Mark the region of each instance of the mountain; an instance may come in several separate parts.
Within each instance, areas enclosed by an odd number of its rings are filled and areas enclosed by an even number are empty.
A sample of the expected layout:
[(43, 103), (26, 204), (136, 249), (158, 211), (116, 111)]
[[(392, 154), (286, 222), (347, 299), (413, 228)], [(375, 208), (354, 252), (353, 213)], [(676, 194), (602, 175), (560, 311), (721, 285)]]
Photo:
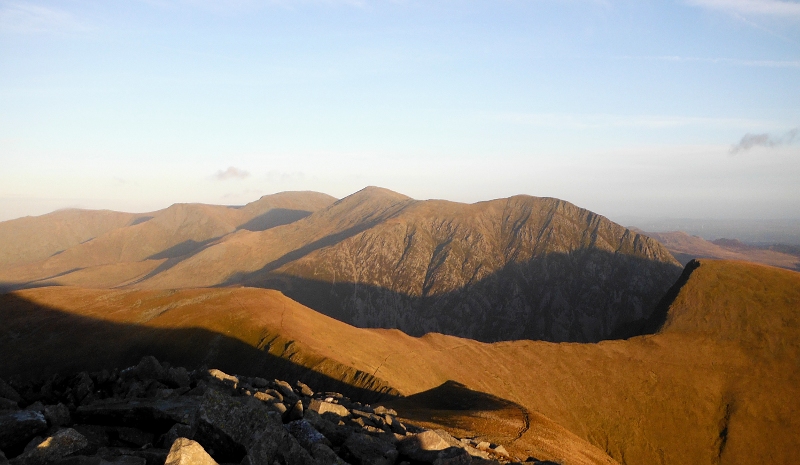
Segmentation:
[(472, 204), (463, 204), (438, 200), (418, 201), (381, 188), (367, 188), (289, 225), (263, 232), (233, 234), (181, 263), (141, 283), (142, 287), (159, 288), (244, 285), (277, 289), (305, 305), (356, 326), (396, 328), (413, 335), (438, 332), (487, 341), (529, 338), (556, 341), (590, 341), (634, 335), (628, 328), (649, 317), (653, 307), (681, 272), (678, 262), (656, 241), (624, 228), (599, 215), (557, 199), (520, 196)]
[[(134, 283), (167, 269), (198, 251), (215, 240), (237, 231), (261, 231), (294, 221), (332, 203), (335, 199), (324, 194), (309, 192), (287, 192), (267, 196), (241, 207), (232, 207), (197, 204), (177, 204), (160, 211), (138, 215), (109, 212), (73, 211), (0, 223), (0, 229), (12, 242), (4, 243), (5, 250), (0, 249), (0, 257), (19, 246), (21, 250), (33, 249), (26, 239), (26, 233), (36, 225), (36, 234), (33, 238), (33, 244), (50, 244), (71, 245), (43, 259), (44, 252), (21, 255), (0, 267), (0, 282), (6, 282), (8, 287), (26, 287), (45, 284), (62, 284), (92, 287), (111, 287)], [(66, 237), (63, 231), (81, 231)], [(36, 250), (45, 250), (45, 246), (38, 246)]]
[(134, 364), (146, 352), (177, 365), (214, 366), (232, 373), (284, 378), (291, 373), (338, 391), (349, 386), (366, 396), (381, 393), (397, 405), (398, 413), (455, 430), (491, 434), (515, 456), (530, 455), (567, 464), (610, 463), (691, 463), (695, 464), (792, 463), (800, 462), (800, 372), (796, 363), (800, 356), (800, 273), (741, 262), (703, 260), (690, 263), (658, 310), (660, 325), (655, 335), (589, 344), (560, 344), (537, 341), (508, 341), (489, 344), (436, 333), (416, 338), (396, 330), (356, 328), (320, 314), (271, 290), (248, 288), (164, 290), (92, 290), (63, 287), (29, 289), (0, 296), (0, 352), (4, 354), (0, 376), (18, 375), (45, 376), (58, 372)]
[(669, 250), (676, 259), (684, 265), (693, 259), (700, 258), (710, 258), (732, 260), (739, 260), (753, 262), (795, 270), (800, 270), (800, 256), (795, 247), (787, 246), (759, 247), (747, 245), (735, 239), (718, 239), (711, 241), (679, 231), (657, 233), (638, 231), (637, 231), (659, 241)]

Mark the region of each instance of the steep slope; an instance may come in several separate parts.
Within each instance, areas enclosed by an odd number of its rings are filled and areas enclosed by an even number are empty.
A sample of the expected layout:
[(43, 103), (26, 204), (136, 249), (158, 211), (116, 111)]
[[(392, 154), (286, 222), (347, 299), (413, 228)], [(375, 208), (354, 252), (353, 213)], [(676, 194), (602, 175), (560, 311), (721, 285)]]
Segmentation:
[(600, 216), (557, 199), (520, 196), (469, 205), (442, 201), (416, 201), (384, 189), (368, 188), (291, 225), (255, 234), (237, 233), (141, 285), (160, 288), (241, 284), (278, 289), (298, 301), (328, 315), (357, 326), (397, 328), (417, 336), (432, 331), (487, 341), (528, 338), (558, 341), (590, 341), (633, 335), (624, 331), (633, 322), (648, 318), (656, 302), (681, 271), (677, 263), (658, 242), (623, 228)]
[(796, 270), (800, 270), (800, 257), (789, 253), (764, 248), (748, 247), (738, 241), (721, 239), (722, 240), (709, 241), (697, 236), (693, 236), (680, 231), (656, 233), (644, 232), (641, 233), (659, 241), (672, 253), (674, 257), (684, 265), (694, 258), (708, 258), (747, 261)]
[[(503, 443), (512, 453), (572, 463), (611, 463), (604, 451), (621, 464), (672, 463), (719, 464), (800, 462), (800, 368), (800, 273), (738, 262), (702, 261), (688, 268), (668, 307), (665, 325), (658, 334), (625, 340), (586, 344), (513, 341), (489, 344), (437, 334), (414, 338), (395, 330), (360, 330), (319, 314), (272, 291), (246, 288), (171, 291), (119, 290), (92, 291), (66, 288), (30, 289), (1, 297), (0, 351), (6, 356), (0, 374), (87, 368), (118, 362), (131, 363), (148, 350), (173, 363), (210, 363), (231, 371), (269, 376), (279, 360), (291, 361), (292, 366), (309, 368), (328, 379), (366, 388), (411, 395), (441, 387), (447, 380), (503, 400), (497, 411), (508, 410), (509, 426), (515, 422), (517, 405), (528, 413), (528, 427), (521, 429), (519, 438), (506, 436)], [(452, 428), (481, 430), (492, 415), (470, 420), (470, 415), (444, 414), (446, 402), (437, 410), (424, 397), (417, 405), (406, 404), (414, 415), (432, 414), (427, 420)], [(462, 395), (449, 389), (446, 396)]]
[(195, 204), (178, 204), (142, 217), (136, 223), (113, 229), (89, 241), (81, 243), (45, 260), (0, 270), (0, 281), (22, 283), (42, 281), (49, 283), (87, 285), (91, 287), (110, 287), (137, 280), (170, 267), (199, 250), (212, 241), (237, 230), (261, 230), (294, 221), (330, 204), (336, 199), (326, 195), (312, 192), (287, 192), (264, 197), (243, 207), (232, 207)]

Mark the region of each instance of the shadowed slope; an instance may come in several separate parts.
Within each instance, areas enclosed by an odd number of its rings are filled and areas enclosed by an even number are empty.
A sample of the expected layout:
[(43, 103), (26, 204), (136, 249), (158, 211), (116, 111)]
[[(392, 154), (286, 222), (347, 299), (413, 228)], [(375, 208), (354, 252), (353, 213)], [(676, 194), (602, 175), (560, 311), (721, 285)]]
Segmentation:
[[(515, 454), (575, 463), (609, 463), (604, 451), (622, 464), (687, 463), (699, 464), (798, 463), (800, 454), (796, 446), (800, 440), (800, 377), (798, 366), (800, 337), (800, 273), (741, 263), (701, 261), (674, 296), (663, 330), (656, 335), (594, 344), (558, 344), (530, 341), (513, 341), (489, 344), (437, 334), (414, 338), (395, 330), (361, 330), (322, 316), (272, 291), (245, 288), (175, 291), (92, 291), (50, 288), (16, 292), (13, 297), (57, 308), (66, 313), (129, 324), (141, 319), (144, 326), (205, 329), (233, 337), (249, 346), (267, 348), (269, 353), (336, 378), (349, 372), (347, 381), (367, 388), (366, 380), (412, 395), (454, 381), (469, 389), (500, 398), (511, 413), (515, 405), (528, 410), (530, 426), (518, 439), (508, 439), (504, 445)], [(116, 353), (143, 349), (130, 338), (116, 337), (113, 344), (92, 336), (88, 326), (79, 335), (67, 330), (51, 344), (39, 336), (48, 326), (20, 312), (13, 330), (2, 328), (2, 354), (24, 354), (18, 359), (28, 370), (76, 360), (66, 355), (79, 346), (84, 363), (105, 358), (102, 348), (108, 346)], [(470, 415), (457, 415), (455, 426), (447, 417), (428, 418), (445, 426), (467, 429)], [(179, 337), (175, 343), (184, 350), (208, 354), (213, 346), (184, 344)], [(490, 417), (476, 420), (475, 430), (493, 421)], [(558, 430), (563, 427), (578, 438), (574, 440)], [(173, 352), (164, 350), (167, 361)]]
[(142, 286), (160, 288), (243, 284), (278, 289), (304, 304), (343, 321), (362, 327), (397, 328), (416, 336), (432, 331), (489, 341), (526, 338), (560, 341), (596, 341), (618, 335), (622, 325), (649, 317), (652, 307), (681, 271), (676, 261), (656, 241), (632, 232), (593, 213), (557, 199), (520, 196), (469, 205), (443, 201), (416, 201), (384, 189), (367, 188), (293, 224), (260, 233), (231, 235), (171, 269), (142, 282)]

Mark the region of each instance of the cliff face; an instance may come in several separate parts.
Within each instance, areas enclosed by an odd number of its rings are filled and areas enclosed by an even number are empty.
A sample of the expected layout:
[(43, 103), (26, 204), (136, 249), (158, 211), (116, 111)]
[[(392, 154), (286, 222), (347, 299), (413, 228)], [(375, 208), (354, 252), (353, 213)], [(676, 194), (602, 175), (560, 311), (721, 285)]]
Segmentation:
[[(653, 307), (680, 273), (679, 264), (658, 242), (624, 228), (596, 214), (556, 199), (521, 196), (469, 205), (438, 201), (410, 202), (400, 199), (401, 205), (387, 218), (362, 226), (363, 230), (339, 241), (281, 261), (238, 279), (244, 284), (279, 289), (296, 300), (340, 320), (362, 327), (396, 328), (413, 335), (438, 332), (486, 341), (536, 339), (555, 341), (594, 341), (627, 335), (625, 327), (650, 316)], [(384, 192), (373, 192), (372, 196), (383, 204)], [(344, 212), (347, 198), (337, 207)], [(363, 210), (363, 200), (354, 203)]]

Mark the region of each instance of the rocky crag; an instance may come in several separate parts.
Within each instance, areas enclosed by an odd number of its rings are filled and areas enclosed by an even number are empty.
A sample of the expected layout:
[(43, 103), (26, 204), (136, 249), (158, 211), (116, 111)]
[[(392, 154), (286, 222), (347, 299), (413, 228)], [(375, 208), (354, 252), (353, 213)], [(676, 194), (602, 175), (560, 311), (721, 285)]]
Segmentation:
[[(45, 382), (33, 383), (11, 378), (8, 383), (0, 380), (0, 464), (23, 465), (159, 465), (237, 463), (245, 465), (331, 465), (335, 464), (380, 465), (400, 464), (469, 465), (518, 463), (504, 448), (476, 438), (456, 438), (441, 430), (429, 430), (401, 422), (393, 409), (360, 403), (334, 392), (317, 393), (299, 380), (293, 386), (286, 381), (232, 376), (216, 369), (191, 371), (163, 363), (148, 355), (138, 365), (126, 369), (53, 376)], [(528, 457), (524, 463), (551, 464)]]

